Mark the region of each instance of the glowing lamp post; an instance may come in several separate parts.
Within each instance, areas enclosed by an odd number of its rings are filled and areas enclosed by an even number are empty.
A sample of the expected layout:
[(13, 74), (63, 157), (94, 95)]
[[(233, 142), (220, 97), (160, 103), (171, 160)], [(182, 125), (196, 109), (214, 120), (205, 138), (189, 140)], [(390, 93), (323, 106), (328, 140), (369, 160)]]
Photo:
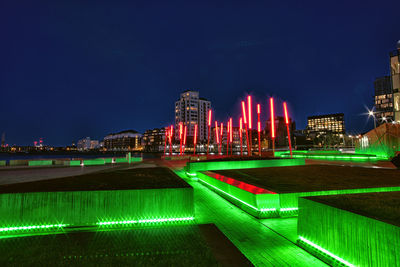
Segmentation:
[(245, 102), (243, 100), (242, 103), (242, 112), (244, 125), (246, 132), (246, 137), (247, 145), (248, 155), (250, 155), (249, 139), (247, 123), (246, 114)]
[(261, 134), (261, 128), (260, 115), (261, 111), (260, 104), (257, 104), (257, 115), (258, 119), (257, 123), (258, 139), (259, 156), (261, 156), (261, 142), (260, 138)]
[(274, 110), (274, 102), (272, 96), (270, 99), (270, 106), (271, 124), (271, 137), (272, 141), (273, 157), (275, 156), (275, 138), (275, 127)]
[(287, 130), (288, 140), (290, 152), (291, 158), (293, 158), (292, 149), (290, 134), (289, 125), (289, 119), (288, 115), (287, 106), (286, 102), (283, 102), (284, 113), (285, 117), (285, 122)]
[(208, 113), (208, 136), (207, 151), (207, 156), (209, 153), (209, 146), (210, 140), (211, 124), (212, 114), (212, 110), (210, 109)]
[(250, 94), (247, 98), (248, 112), (248, 119), (249, 137), (249, 144), (250, 148), (249, 153), (250, 157), (252, 154), (252, 103)]
[(242, 126), (242, 118), (240, 118), (239, 129), (240, 145), (240, 150), (241, 156), (243, 156), (243, 152), (242, 145), (243, 141), (242, 143), (242, 129), (243, 131)]
[(195, 156), (196, 152), (197, 137), (197, 124), (195, 124), (194, 129), (194, 140), (193, 138), (194, 144), (194, 153), (193, 153)]

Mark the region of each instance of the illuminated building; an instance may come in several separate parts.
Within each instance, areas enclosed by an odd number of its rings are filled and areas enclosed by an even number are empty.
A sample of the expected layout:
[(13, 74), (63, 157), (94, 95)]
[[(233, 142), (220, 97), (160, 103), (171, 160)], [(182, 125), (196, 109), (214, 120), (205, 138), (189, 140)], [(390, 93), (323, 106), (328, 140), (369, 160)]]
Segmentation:
[(99, 141), (97, 140), (91, 140), (91, 138), (90, 137), (86, 137), (86, 138), (78, 140), (77, 144), (77, 148), (79, 151), (90, 150), (96, 149), (99, 148)]
[(336, 135), (345, 134), (344, 115), (343, 113), (339, 113), (337, 114), (333, 114), (313, 116), (308, 117), (308, 121), (307, 130), (308, 134), (311, 135), (313, 134), (317, 136), (322, 135), (331, 134)]
[(199, 142), (203, 142), (207, 140), (208, 127), (207, 124), (207, 115), (210, 108), (211, 110), (211, 102), (203, 98), (199, 98), (199, 92), (188, 90), (180, 94), (180, 99), (175, 102), (175, 136), (176, 140), (179, 140), (179, 123), (183, 122), (182, 123), (187, 126), (187, 137), (194, 137), (194, 125), (197, 124), (198, 126), (198, 138)]
[(163, 151), (165, 143), (165, 128), (155, 128), (157, 129), (147, 130), (145, 131), (142, 138), (142, 143), (144, 147), (144, 150), (150, 152), (159, 152)]
[(107, 150), (116, 151), (123, 151), (140, 150), (141, 148), (141, 141), (142, 135), (136, 131), (132, 130), (125, 130), (127, 131), (122, 131), (114, 134), (110, 134), (105, 137), (104, 138), (104, 146)]
[(390, 55), (390, 60), (391, 78), (393, 94), (393, 104), (394, 120), (398, 122), (400, 122), (400, 41), (398, 41), (397, 44), (397, 48), (396, 50), (391, 52)]
[(391, 81), (391, 76), (384, 76), (376, 79), (374, 83), (375, 95), (375, 116), (378, 123), (379, 124), (383, 123), (387, 121), (392, 121), (394, 117), (393, 110), (393, 93)]

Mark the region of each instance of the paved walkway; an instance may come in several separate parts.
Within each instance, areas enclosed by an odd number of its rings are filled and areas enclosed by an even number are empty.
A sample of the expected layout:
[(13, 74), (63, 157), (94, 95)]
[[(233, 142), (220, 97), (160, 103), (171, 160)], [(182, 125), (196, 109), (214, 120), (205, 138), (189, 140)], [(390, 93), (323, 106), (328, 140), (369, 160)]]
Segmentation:
[[(201, 224), (206, 223), (214, 223), (239, 249), (255, 266), (328, 266), (300, 248), (283, 236), (265, 226), (261, 221), (241, 210), (212, 191), (202, 185), (198, 182), (188, 181), (194, 189), (196, 222)], [(293, 239), (293, 222), (292, 220), (289, 233), (291, 233)], [(183, 172), (179, 170), (175, 170), (178, 175), (185, 177)]]

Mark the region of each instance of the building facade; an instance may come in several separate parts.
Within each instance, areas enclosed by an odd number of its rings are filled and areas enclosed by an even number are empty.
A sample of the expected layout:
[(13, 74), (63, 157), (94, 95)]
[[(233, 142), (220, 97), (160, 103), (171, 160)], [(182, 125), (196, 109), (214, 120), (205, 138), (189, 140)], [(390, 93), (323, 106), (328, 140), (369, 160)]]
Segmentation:
[(391, 78), (393, 94), (393, 107), (394, 117), (393, 121), (400, 122), (400, 41), (398, 41), (396, 50), (391, 52), (390, 55), (390, 62)]
[(147, 130), (145, 131), (142, 138), (142, 144), (145, 151), (150, 152), (161, 152), (164, 150), (165, 142), (165, 135), (166, 129), (164, 128), (155, 128), (157, 129)]
[(208, 129), (207, 122), (208, 112), (211, 108), (211, 102), (203, 98), (199, 98), (199, 92), (189, 90), (181, 93), (179, 100), (175, 102), (175, 136), (176, 140), (179, 140), (179, 125), (181, 122), (185, 126), (187, 126), (187, 137), (193, 137), (194, 133), (195, 125), (198, 124), (198, 139), (199, 143), (207, 140)]
[(308, 119), (307, 130), (308, 134), (314, 134), (318, 135), (335, 134), (333, 135), (345, 134), (344, 114), (342, 113), (338, 113), (336, 114), (332, 114), (313, 116), (308, 117)]
[[(289, 145), (287, 131), (287, 129), (285, 121), (285, 117), (281, 116), (276, 116), (275, 119), (275, 146), (278, 147), (288, 147)], [(271, 119), (269, 118), (266, 123), (265, 134), (268, 140), (269, 147), (272, 147), (271, 138)], [(294, 137), (293, 133), (296, 129), (296, 125), (294, 121), (293, 122), (291, 118), (289, 118), (289, 130), (291, 134), (291, 143), (294, 144)]]
[(393, 104), (393, 94), (391, 77), (389, 76), (378, 77), (374, 82), (375, 96), (374, 103), (375, 101), (375, 116), (378, 124), (384, 123), (388, 121), (392, 121), (394, 119)]
[(113, 133), (108, 135), (104, 138), (104, 147), (106, 150), (115, 151), (129, 151), (140, 150), (142, 149), (141, 142), (142, 135), (136, 131), (132, 130), (125, 130), (127, 131), (122, 131), (117, 133)]

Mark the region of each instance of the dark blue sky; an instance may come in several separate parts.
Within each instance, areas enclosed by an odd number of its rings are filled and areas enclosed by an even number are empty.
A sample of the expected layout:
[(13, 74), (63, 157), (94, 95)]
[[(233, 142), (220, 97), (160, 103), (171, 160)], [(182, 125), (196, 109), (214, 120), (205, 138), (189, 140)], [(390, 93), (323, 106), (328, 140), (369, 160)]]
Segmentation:
[(344, 112), (347, 129), (351, 132), (363, 132), (371, 127), (363, 114), (366, 106), (373, 107), (373, 80), (389, 73), (388, 52), (394, 49), (400, 34), (399, 22), (400, 1), (215, 1), (219, 4), (203, 1), (162, 4), (151, 1), (108, 1), (18, 1), (4, 0), (0, 4), (0, 133), (5, 132), (8, 144), (30, 144), (42, 136), (47, 144), (65, 145), (85, 136), (101, 139), (108, 133), (128, 129), (145, 130), (173, 123), (173, 105), (183, 90), (198, 89), (201, 96), (211, 100), (218, 119), (226, 120), (229, 114), (238, 117), (240, 100), (248, 93), (254, 94), (265, 107), (270, 95), (287, 101), (299, 128), (305, 128), (307, 115)]

